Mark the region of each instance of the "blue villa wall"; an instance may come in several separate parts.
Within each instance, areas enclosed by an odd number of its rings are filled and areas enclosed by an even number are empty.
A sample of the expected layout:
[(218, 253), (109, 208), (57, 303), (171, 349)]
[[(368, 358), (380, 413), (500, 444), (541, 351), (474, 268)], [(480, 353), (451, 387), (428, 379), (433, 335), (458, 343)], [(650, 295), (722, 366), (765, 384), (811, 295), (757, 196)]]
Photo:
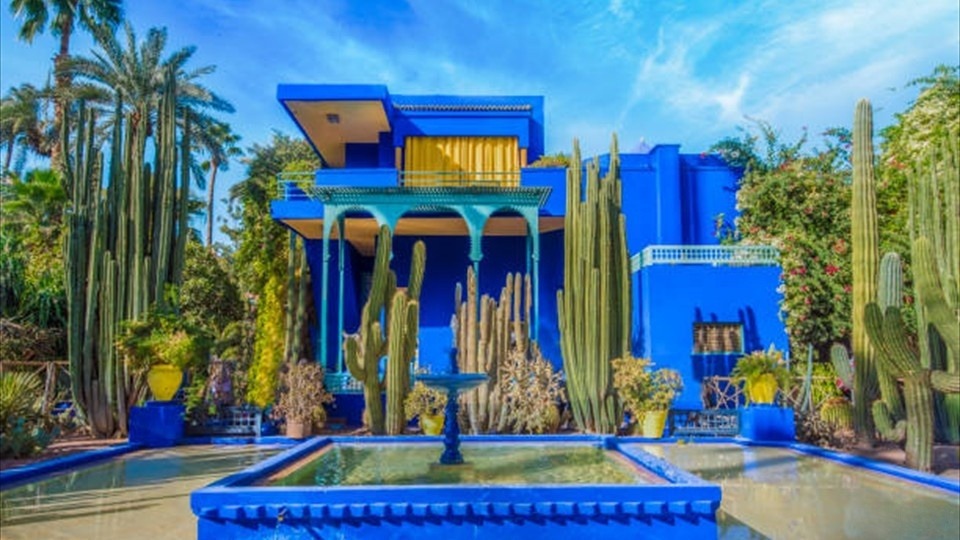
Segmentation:
[(727, 376), (740, 354), (694, 354), (693, 323), (701, 322), (741, 323), (743, 329), (744, 354), (773, 346), (782, 351), (788, 350), (788, 339), (779, 316), (779, 266), (651, 265), (634, 274), (635, 294), (639, 307), (639, 332), (635, 332), (635, 354), (650, 358), (659, 366), (677, 369), (684, 378), (685, 390), (676, 404), (676, 408), (701, 409), (699, 383), (705, 376)]
[[(419, 363), (435, 372), (448, 369), (448, 353), (452, 343), (450, 323), (454, 310), (455, 287), (458, 282), (465, 284), (467, 268), (470, 264), (468, 240), (464, 237), (448, 236), (396, 236), (394, 240), (391, 267), (396, 272), (399, 286), (405, 286), (409, 279), (409, 267), (413, 244), (418, 240), (425, 241), (427, 256), (421, 301)], [(540, 336), (544, 354), (558, 369), (562, 364), (557, 329), (556, 290), (562, 287), (562, 267), (563, 235), (559, 231), (541, 235), (541, 258), (552, 263), (541, 266), (540, 283)], [(498, 298), (508, 273), (524, 272), (526, 241), (521, 237), (488, 236), (483, 239), (484, 258), (480, 268), (480, 293)], [(357, 331), (364, 299), (359, 278), (363, 272), (372, 272), (373, 258), (363, 256), (348, 243), (345, 247), (344, 314), (344, 330), (350, 333)], [(320, 241), (308, 240), (306, 244), (311, 276), (322, 275), (322, 245)], [(331, 242), (329, 298), (336, 298), (338, 291), (338, 241)], [(328, 308), (328, 335), (337, 336), (337, 301), (330, 301)], [(325, 364), (327, 371), (336, 371), (337, 348), (330, 347)], [(322, 288), (320, 279), (313, 279), (314, 306), (321, 306)]]
[[(652, 358), (660, 367), (673, 367), (683, 374), (687, 389), (677, 407), (700, 409), (699, 385), (703, 376), (726, 375), (739, 355), (693, 355), (693, 324), (698, 321), (739, 322), (744, 325), (745, 353), (772, 345), (787, 351), (787, 339), (779, 312), (779, 266), (658, 265), (642, 267), (633, 274), (633, 355)], [(319, 89), (325, 100), (380, 100), (391, 129), (375, 137), (379, 142), (348, 143), (345, 147), (345, 168), (325, 168), (317, 172), (317, 184), (332, 186), (395, 187), (398, 183), (394, 151), (410, 136), (482, 136), (487, 135), (516, 136), (531, 163), (544, 152), (543, 97), (533, 96), (499, 97), (428, 96), (395, 96), (379, 85)], [(715, 222), (721, 215), (728, 224), (736, 217), (735, 194), (742, 171), (726, 165), (717, 155), (680, 153), (680, 145), (658, 145), (645, 154), (620, 154), (628, 250), (631, 256), (652, 245), (716, 245)], [(451, 344), (450, 319), (454, 309), (455, 283), (464, 281), (469, 260), (466, 236), (428, 236), (426, 273), (421, 302), (420, 364), (435, 370), (447, 369), (447, 352)], [(538, 336), (543, 353), (556, 366), (562, 366), (556, 308), (556, 291), (563, 286), (563, 230), (541, 234), (539, 314)], [(480, 266), (481, 294), (499, 295), (506, 273), (526, 270), (524, 237), (484, 236)], [(348, 245), (346, 264), (344, 330), (352, 333), (358, 326), (363, 298), (361, 275), (372, 270), (372, 257), (365, 257)], [(540, 211), (541, 217), (565, 215), (566, 173), (561, 169), (522, 168), (521, 186), (550, 186), (551, 192)], [(322, 218), (322, 204), (301, 194), (300, 200), (274, 201), (272, 213), (277, 220)], [(338, 245), (335, 239), (330, 246), (328, 336), (337, 336)], [(321, 306), (322, 242), (309, 239), (306, 244), (313, 281), (315, 306)], [(406, 284), (410, 253), (415, 237), (395, 237), (393, 265), (401, 285)], [(283, 86), (278, 91), (279, 100), (308, 100), (312, 94), (311, 86)], [(336, 371), (338, 341), (327, 348), (326, 368)], [(609, 155), (593, 157), (603, 173), (609, 165)]]

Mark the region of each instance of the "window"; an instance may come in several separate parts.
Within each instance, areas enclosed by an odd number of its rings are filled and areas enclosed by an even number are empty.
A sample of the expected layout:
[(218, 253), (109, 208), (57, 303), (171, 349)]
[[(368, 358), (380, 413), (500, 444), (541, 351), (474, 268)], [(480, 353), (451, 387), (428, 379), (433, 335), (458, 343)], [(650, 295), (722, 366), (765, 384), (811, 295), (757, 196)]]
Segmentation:
[(742, 323), (725, 323), (711, 322), (709, 323), (694, 323), (694, 354), (710, 354), (743, 353)]

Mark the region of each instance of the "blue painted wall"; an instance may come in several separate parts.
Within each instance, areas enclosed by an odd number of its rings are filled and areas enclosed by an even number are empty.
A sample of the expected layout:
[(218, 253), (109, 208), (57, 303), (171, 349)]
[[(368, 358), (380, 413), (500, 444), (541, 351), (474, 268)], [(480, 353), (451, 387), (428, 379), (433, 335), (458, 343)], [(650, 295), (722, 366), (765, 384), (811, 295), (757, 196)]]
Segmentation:
[(640, 288), (638, 296), (642, 326), (639, 343), (641, 347), (634, 351), (635, 355), (650, 358), (659, 366), (677, 369), (684, 378), (685, 390), (676, 403), (675, 408), (701, 409), (700, 380), (709, 375), (727, 375), (738, 355), (707, 355), (693, 354), (693, 323), (698, 322), (737, 322), (743, 325), (745, 353), (767, 348), (772, 344), (779, 350), (787, 350), (788, 342), (784, 326), (779, 316), (779, 266), (738, 267), (702, 265), (654, 265), (641, 268), (639, 273)]
[[(397, 275), (399, 286), (405, 286), (409, 279), (409, 267), (413, 244), (422, 239), (426, 245), (427, 259), (421, 300), (419, 357), (421, 366), (429, 366), (433, 372), (448, 370), (448, 352), (452, 342), (450, 323), (454, 310), (455, 287), (458, 282), (465, 283), (467, 268), (470, 264), (468, 238), (459, 236), (395, 236), (393, 243), (394, 256), (391, 265)], [(541, 235), (541, 268), (540, 295), (540, 335), (544, 355), (558, 367), (561, 363), (556, 316), (556, 290), (562, 286), (563, 234), (558, 231)], [(480, 265), (480, 293), (498, 298), (508, 273), (525, 272), (526, 239), (522, 237), (488, 236), (483, 238), (484, 257)], [(362, 288), (363, 274), (373, 272), (373, 257), (364, 257), (347, 243), (345, 253), (345, 331), (352, 333), (357, 330), (366, 293)], [(330, 249), (328, 336), (337, 336), (338, 243), (333, 239)], [(306, 243), (313, 284), (314, 300), (318, 310), (322, 303), (322, 242), (313, 240)], [(328, 346), (327, 370), (335, 370), (338, 343)]]

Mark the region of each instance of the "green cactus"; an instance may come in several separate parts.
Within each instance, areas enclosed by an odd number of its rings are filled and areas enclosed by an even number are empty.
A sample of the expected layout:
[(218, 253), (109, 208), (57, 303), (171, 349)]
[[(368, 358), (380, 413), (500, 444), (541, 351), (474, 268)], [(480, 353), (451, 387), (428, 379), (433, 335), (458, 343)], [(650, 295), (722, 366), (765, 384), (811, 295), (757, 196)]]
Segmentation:
[[(940, 146), (934, 145), (929, 158), (913, 167), (908, 175), (912, 250), (918, 331), (922, 335), (927, 333), (928, 339), (919, 339), (922, 365), (929, 368), (945, 370), (956, 378), (960, 378), (960, 290), (957, 285), (960, 274), (960, 183), (958, 134), (954, 132), (944, 137)], [(960, 395), (948, 394), (934, 396), (939, 437), (951, 443), (960, 442)]]
[(911, 345), (907, 328), (903, 324), (900, 306), (889, 306), (884, 313), (876, 303), (871, 303), (866, 306), (864, 319), (870, 339), (879, 350), (878, 360), (891, 375), (903, 380), (906, 409), (906, 449), (907, 465), (922, 471), (929, 471), (931, 467), (931, 456), (934, 437), (933, 389), (954, 394), (960, 390), (960, 386), (950, 380), (955, 379), (950, 373), (940, 370), (930, 370), (922, 365), (919, 352)]
[(142, 397), (142, 385), (130, 375), (116, 354), (115, 343), (121, 322), (139, 317), (151, 303), (164, 301), (164, 290), (179, 283), (186, 233), (185, 220), (189, 190), (189, 118), (184, 118), (184, 127), (180, 129), (178, 168), (177, 89), (174, 74), (167, 72), (154, 129), (153, 167), (146, 163), (148, 134), (143, 124), (124, 118), (122, 101), (116, 103), (110, 142), (110, 163), (107, 167), (95, 141), (96, 120), (94, 112), (79, 102), (76, 115), (66, 115), (61, 127), (61, 152), (64, 157), (62, 175), (72, 205), (66, 219), (66, 292), (68, 308), (67, 342), (73, 400), (94, 435), (104, 437), (126, 433), (128, 408)]
[(388, 349), (388, 360), (385, 384), (387, 393), (386, 430), (389, 435), (402, 434), (406, 424), (406, 418), (403, 403), (412, 386), (410, 379), (411, 364), (416, 353), (419, 323), (419, 296), (422, 285), (425, 262), (425, 245), (421, 240), (414, 245), (411, 263), (410, 277), (406, 291), (397, 291), (393, 296), (389, 320)]
[(871, 405), (877, 394), (876, 360), (865, 331), (863, 319), (865, 306), (876, 299), (877, 289), (878, 239), (874, 173), (873, 168), (874, 158), (872, 142), (872, 109), (869, 100), (861, 100), (856, 105), (853, 134), (853, 189), (851, 211), (853, 304), (852, 309), (852, 351), (855, 359), (854, 414), (855, 427), (859, 435), (871, 441), (873, 437), (873, 428), (871, 420)]
[[(880, 391), (881, 399), (874, 402), (871, 407), (872, 415), (876, 430), (884, 440), (900, 442), (905, 435), (905, 410), (896, 379), (887, 369), (887, 363), (878, 359), (876, 370)], [(889, 307), (902, 307), (902, 269), (900, 257), (895, 253), (886, 253), (881, 262), (878, 289), (878, 306), (882, 312)], [(885, 350), (874, 343), (871, 335), (875, 355), (885, 355)]]
[(622, 420), (622, 407), (613, 388), (612, 360), (630, 354), (631, 318), (630, 272), (626, 245), (625, 218), (621, 211), (622, 197), (617, 141), (613, 136), (608, 173), (601, 179), (596, 161), (588, 163), (585, 193), (583, 198), (582, 170), (579, 146), (575, 141), (572, 162), (567, 171), (567, 190), (564, 247), (564, 286), (557, 296), (561, 343), (568, 394), (575, 421), (582, 431), (600, 433), (614, 433)]
[[(421, 240), (414, 245), (411, 263), (410, 278), (406, 292), (397, 290), (395, 273), (389, 268), (392, 244), (389, 228), (381, 226), (378, 237), (372, 285), (361, 315), (361, 323), (357, 333), (346, 336), (344, 341), (345, 361), (350, 374), (364, 385), (365, 410), (370, 431), (374, 434), (402, 434), (404, 423), (403, 401), (409, 389), (409, 367), (415, 351), (418, 332), (418, 304), (425, 264), (425, 246)], [(381, 383), (378, 370), (380, 358), (388, 356), (387, 379)], [(388, 393), (386, 419), (380, 397), (385, 385)], [(381, 325), (381, 315), (386, 323)], [(383, 326), (388, 330), (384, 335)]]
[(843, 384), (847, 388), (853, 388), (854, 384), (854, 375), (849, 356), (846, 348), (839, 344), (833, 344), (831, 348), (831, 360), (838, 376)]

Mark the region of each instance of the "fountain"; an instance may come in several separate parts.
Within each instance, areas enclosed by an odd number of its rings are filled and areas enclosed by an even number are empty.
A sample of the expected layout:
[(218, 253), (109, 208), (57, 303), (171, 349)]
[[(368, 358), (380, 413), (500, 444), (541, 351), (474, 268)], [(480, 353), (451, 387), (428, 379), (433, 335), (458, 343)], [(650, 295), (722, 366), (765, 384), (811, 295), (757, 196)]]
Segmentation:
[(418, 375), (414, 379), (447, 393), (444, 430), (444, 450), (438, 462), (430, 462), (429, 449), (436, 439), (424, 437), (315, 437), (281, 454), (192, 493), (191, 506), (198, 519), (198, 539), (282, 537), (297, 538), (335, 537), (350, 540), (392, 537), (442, 538), (446, 540), (526, 536), (530, 538), (644, 536), (652, 538), (717, 538), (716, 514), (721, 490), (641, 450), (622, 448), (615, 437), (594, 435), (468, 436), (469, 462), (461, 455), (457, 395), (487, 381), (486, 373), (458, 373), (453, 350), (450, 372)]
[(447, 402), (444, 414), (444, 451), (439, 460), (440, 465), (460, 465), (464, 463), (460, 449), (460, 431), (457, 419), (459, 411), (458, 396), (460, 392), (471, 390), (487, 380), (488, 376), (482, 373), (460, 373), (456, 361), (457, 349), (453, 348), (450, 354), (450, 364), (451, 368), (449, 373), (429, 374), (419, 374), (415, 379), (429, 387), (445, 391), (447, 396)]

